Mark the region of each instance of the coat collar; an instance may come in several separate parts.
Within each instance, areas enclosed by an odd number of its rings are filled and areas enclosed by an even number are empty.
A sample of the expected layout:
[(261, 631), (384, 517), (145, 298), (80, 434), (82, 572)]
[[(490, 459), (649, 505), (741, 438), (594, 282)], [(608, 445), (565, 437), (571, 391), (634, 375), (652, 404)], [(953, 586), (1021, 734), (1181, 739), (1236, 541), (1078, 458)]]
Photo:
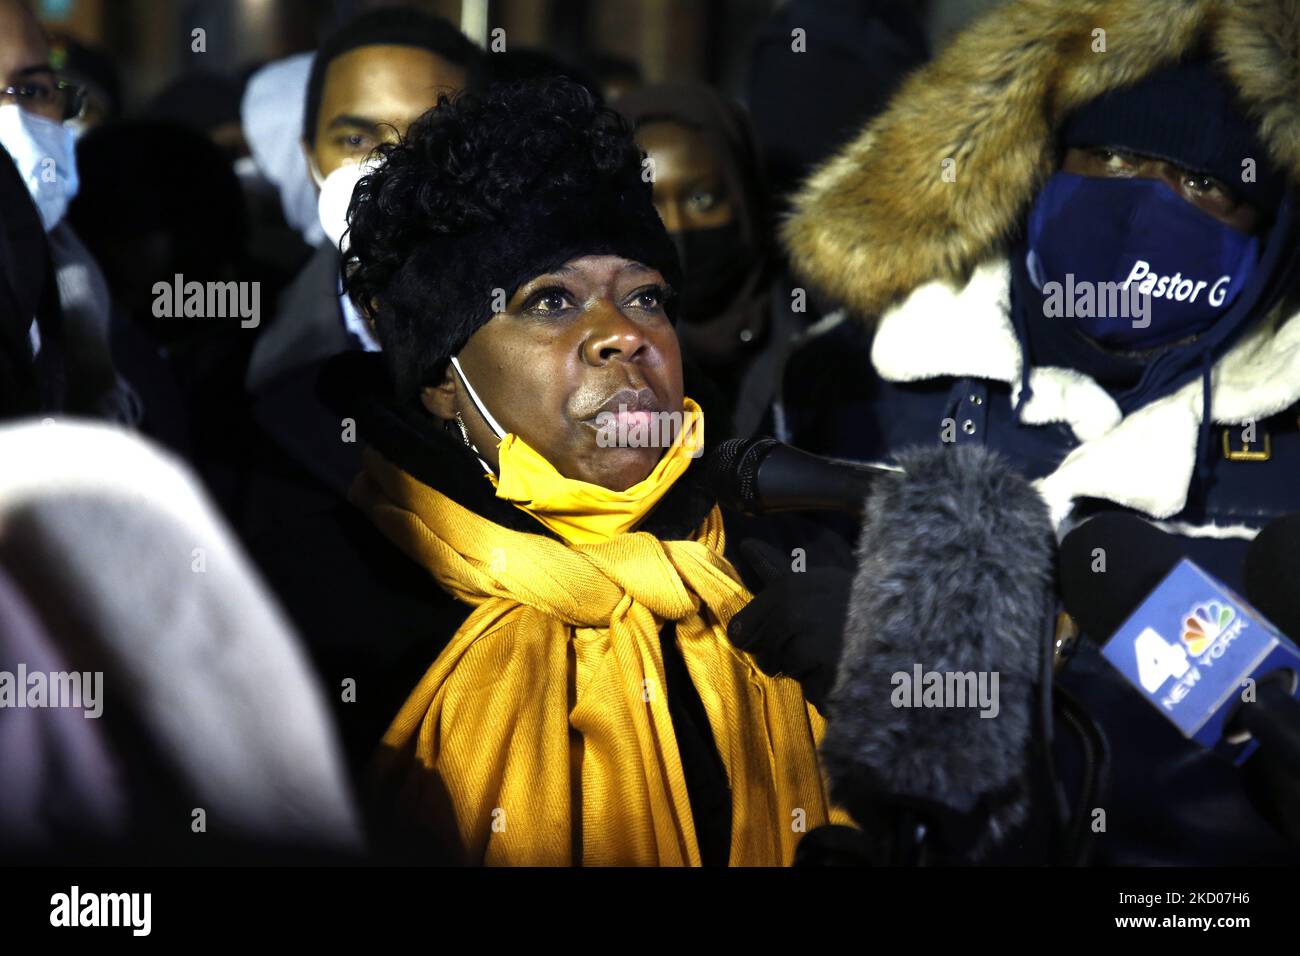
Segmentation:
[[(1076, 497), (1103, 498), (1158, 518), (1169, 518), (1185, 508), (1194, 467), (1202, 405), (1199, 379), (1125, 417), (1109, 394), (1088, 375), (1064, 367), (1031, 368), (1031, 396), (1022, 410), (1026, 424), (1066, 423), (1080, 442), (1053, 473), (1037, 482), (1058, 521), (1068, 514)], [(1013, 404), (1019, 396), (1023, 354), (1009, 316), (1010, 272), (1008, 260), (1000, 259), (976, 267), (968, 284), (959, 288), (940, 280), (920, 285), (898, 305), (883, 314), (872, 345), (872, 362), (883, 379), (893, 382), (914, 382), (940, 377), (978, 377), (1010, 384)], [(1300, 401), (1300, 313), (1260, 323), (1215, 364), (1212, 376), (1212, 409), (1215, 424), (1239, 424), (1262, 420)]]

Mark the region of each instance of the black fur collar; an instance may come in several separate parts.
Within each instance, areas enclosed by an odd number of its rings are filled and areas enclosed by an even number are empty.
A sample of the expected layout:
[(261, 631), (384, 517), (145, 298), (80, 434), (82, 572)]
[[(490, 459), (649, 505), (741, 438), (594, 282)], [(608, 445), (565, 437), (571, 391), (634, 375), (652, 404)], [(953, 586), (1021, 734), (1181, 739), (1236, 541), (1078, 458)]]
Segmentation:
[[(397, 404), (380, 354), (349, 351), (326, 362), (319, 381), (320, 398), (341, 417), (355, 420), (359, 438), (409, 474), (477, 514), (509, 529), (559, 537), (514, 505), (496, 497), (490, 483), (483, 478), (481, 467), (460, 436), (446, 431), (421, 406)], [(683, 540), (693, 535), (716, 502), (706, 483), (706, 456), (698, 457), (639, 528), (665, 540)]]

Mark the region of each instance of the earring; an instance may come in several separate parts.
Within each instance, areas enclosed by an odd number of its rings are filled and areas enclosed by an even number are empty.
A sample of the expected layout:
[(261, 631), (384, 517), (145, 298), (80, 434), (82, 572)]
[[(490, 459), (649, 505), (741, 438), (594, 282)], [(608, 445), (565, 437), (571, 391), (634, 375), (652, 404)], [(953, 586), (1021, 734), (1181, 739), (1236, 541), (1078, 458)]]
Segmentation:
[(467, 448), (473, 448), (472, 443), (468, 434), (467, 428), (460, 412), (456, 412), (455, 418), (465, 444)]

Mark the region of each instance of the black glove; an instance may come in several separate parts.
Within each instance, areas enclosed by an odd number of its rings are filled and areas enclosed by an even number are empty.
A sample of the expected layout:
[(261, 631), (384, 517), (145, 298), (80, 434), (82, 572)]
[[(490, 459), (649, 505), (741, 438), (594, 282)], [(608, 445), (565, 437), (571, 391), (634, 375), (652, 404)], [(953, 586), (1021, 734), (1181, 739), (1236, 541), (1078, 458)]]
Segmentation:
[(729, 622), (728, 635), (735, 646), (752, 654), (761, 669), (769, 675), (787, 675), (800, 681), (805, 698), (824, 713), (825, 700), (835, 680), (841, 650), (853, 573), (843, 568), (816, 568), (799, 572), (789, 570), (789, 560), (774, 547), (756, 539), (747, 539), (740, 544), (741, 554), (764, 580), (767, 586)]
[(797, 846), (793, 863), (795, 867), (870, 866), (877, 864), (873, 848), (867, 836), (861, 830), (842, 825), (825, 824), (806, 833)]

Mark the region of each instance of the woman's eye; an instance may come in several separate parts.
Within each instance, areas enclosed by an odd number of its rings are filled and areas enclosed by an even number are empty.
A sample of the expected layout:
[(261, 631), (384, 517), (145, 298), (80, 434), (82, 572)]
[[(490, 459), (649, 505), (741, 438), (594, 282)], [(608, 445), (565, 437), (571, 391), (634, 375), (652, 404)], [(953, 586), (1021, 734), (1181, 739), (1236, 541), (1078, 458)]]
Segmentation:
[(358, 133), (344, 135), (340, 141), (340, 146), (345, 149), (353, 151), (371, 147), (371, 140), (368, 136)]
[(634, 292), (629, 299), (629, 304), (646, 311), (656, 311), (662, 309), (666, 296), (664, 289), (657, 287), (649, 287)]
[(524, 307), (524, 311), (545, 315), (559, 313), (570, 307), (570, 302), (566, 293), (560, 290), (541, 290), (528, 299)]

